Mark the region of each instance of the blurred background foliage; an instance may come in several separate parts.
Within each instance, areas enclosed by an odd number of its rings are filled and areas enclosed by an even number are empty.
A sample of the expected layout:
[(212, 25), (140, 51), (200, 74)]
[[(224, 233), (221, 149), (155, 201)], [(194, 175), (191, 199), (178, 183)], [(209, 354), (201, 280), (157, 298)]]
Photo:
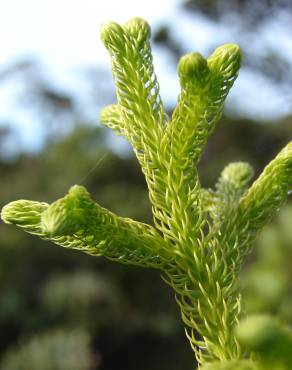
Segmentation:
[[(172, 370), (193, 368), (193, 355), (188, 346), (171, 291), (161, 280), (157, 272), (114, 264), (101, 258), (93, 258), (78, 252), (67, 251), (0, 223), (0, 370), (38, 369), (47, 370), (96, 370), (135, 369)], [(2, 122), (0, 127), (0, 206), (19, 198), (41, 200), (50, 202), (63, 195), (72, 184), (84, 184), (99, 203), (120, 215), (151, 223), (151, 210), (145, 182), (138, 165), (127, 145), (119, 140), (84, 113), (79, 100), (54, 86), (46, 77), (40, 66), (24, 59), (12, 66), (2, 66), (0, 84), (12, 75), (22, 80), (26, 89), (19, 98), (38, 121), (37, 136), (42, 138), (37, 150), (21, 147), (19, 136), (8, 122)], [(259, 236), (254, 252), (249, 258), (242, 273), (243, 300), (246, 313), (264, 313), (279, 316), (286, 324), (292, 324), (292, 268), (292, 206), (291, 198), (273, 221)], [(224, 116), (218, 129), (211, 139), (200, 165), (201, 182), (204, 186), (211, 187), (224, 166), (231, 161), (243, 160), (252, 163), (256, 176), (262, 169), (291, 138), (292, 128), (292, 104), (290, 112), (266, 123), (236, 113), (236, 107)], [(227, 21), (236, 26), (236, 32), (243, 34), (242, 45), (245, 53), (254, 53), (247, 46), (266, 20), (278, 12), (292, 12), (291, 1), (210, 0), (206, 1), (187, 0), (180, 5), (191, 17), (200, 14), (219, 23)], [(257, 58), (250, 58), (248, 67), (270, 79), (283, 91), (292, 85), (292, 62), (277, 54), (270, 48)], [(91, 103), (100, 106), (113, 102), (113, 92), (109, 75), (97, 67), (97, 72), (88, 71), (84, 77), (92, 90)], [(154, 32), (153, 39), (158, 47), (166, 49), (174, 56), (173, 64), (185, 50), (173, 35), (171, 24), (166, 21)]]

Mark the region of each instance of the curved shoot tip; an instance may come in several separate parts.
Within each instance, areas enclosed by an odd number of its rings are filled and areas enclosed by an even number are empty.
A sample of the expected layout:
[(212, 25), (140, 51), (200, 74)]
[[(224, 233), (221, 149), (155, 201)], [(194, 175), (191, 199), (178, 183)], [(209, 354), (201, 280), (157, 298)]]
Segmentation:
[(139, 39), (140, 41), (145, 40), (150, 38), (151, 34), (151, 28), (148, 22), (142, 18), (138, 17), (135, 17), (129, 21), (125, 24), (124, 29), (134, 37)]
[(69, 189), (68, 194), (68, 196), (75, 197), (76, 199), (79, 198), (84, 198), (82, 197), (90, 198), (90, 194), (89, 193), (85, 187), (81, 185), (74, 185)]
[(20, 226), (27, 227), (34, 225), (40, 222), (41, 213), (47, 209), (48, 205), (47, 203), (44, 203), (26, 200), (17, 200), (19, 201), (14, 201), (8, 204), (2, 208), (1, 213), (1, 218), (5, 223), (10, 224), (15, 224)]
[(102, 41), (107, 48), (110, 48), (115, 45), (121, 43), (121, 38), (123, 39), (124, 34), (123, 27), (118, 24), (119, 23), (113, 22), (109, 22), (103, 25), (102, 25), (100, 33)]
[(117, 104), (111, 104), (113, 105), (109, 105), (101, 109), (100, 115), (100, 119), (101, 123), (107, 123), (110, 121), (120, 119), (121, 114), (121, 110)]
[(79, 230), (85, 219), (86, 206), (91, 197), (88, 192), (83, 186), (77, 185), (73, 185), (69, 190), (67, 195), (51, 204), (42, 215), (41, 220), (41, 226), (44, 234), (51, 236), (69, 235), (74, 233)]
[(150, 38), (151, 34), (151, 29), (149, 24), (142, 18), (136, 17), (127, 22), (124, 26), (119, 25), (118, 23), (112, 22), (107, 23), (102, 26), (101, 31), (101, 38), (106, 47), (110, 49), (116, 47), (120, 48), (124, 46), (125, 41), (130, 35), (135, 41), (135, 43), (141, 43)]
[(254, 171), (250, 164), (246, 162), (233, 162), (235, 163), (231, 163), (224, 168), (221, 174), (220, 179), (225, 182), (232, 184), (234, 188), (239, 188), (246, 187), (248, 183), (254, 175)]
[(63, 200), (59, 200), (50, 205), (49, 208), (42, 214), (41, 221), (41, 227), (44, 234), (51, 237), (74, 233), (75, 229), (76, 228), (72, 228), (72, 221), (68, 212), (68, 210), (65, 206)]
[(242, 57), (240, 48), (238, 45), (230, 43), (231, 44), (225, 44), (215, 49), (215, 50), (212, 54), (207, 60), (209, 68), (218, 72), (231, 75), (230, 77), (237, 73), (241, 65)]
[(183, 85), (188, 82), (203, 82), (208, 74), (209, 74), (209, 70), (206, 59), (198, 52), (188, 54), (184, 55), (180, 60), (178, 64), (178, 71), (181, 82)]

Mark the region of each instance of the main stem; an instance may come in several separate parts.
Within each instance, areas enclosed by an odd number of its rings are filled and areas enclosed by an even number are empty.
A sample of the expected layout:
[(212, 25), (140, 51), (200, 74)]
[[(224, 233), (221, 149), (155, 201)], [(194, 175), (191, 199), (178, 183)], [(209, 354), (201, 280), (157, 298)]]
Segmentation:
[(199, 248), (188, 253), (182, 254), (177, 251), (177, 257), (174, 264), (170, 266), (166, 269), (167, 277), (166, 281), (171, 285), (175, 292), (176, 296), (176, 300), (180, 307), (182, 319), (186, 327), (186, 334), (194, 351), (199, 364), (206, 362), (219, 360), (220, 361), (240, 358), (241, 353), (239, 345), (233, 333), (240, 311), (240, 294), (234, 289), (234, 280), (231, 287), (225, 284), (228, 282), (223, 280), (225, 265), (218, 261), (216, 255)]

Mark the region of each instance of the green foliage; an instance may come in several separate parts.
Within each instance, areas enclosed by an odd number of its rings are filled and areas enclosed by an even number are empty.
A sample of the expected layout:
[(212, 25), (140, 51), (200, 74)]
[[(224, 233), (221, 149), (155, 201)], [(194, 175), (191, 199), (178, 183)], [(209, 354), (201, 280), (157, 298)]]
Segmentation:
[[(42, 291), (42, 305), (50, 314), (55, 320), (58, 319), (64, 325), (75, 328), (79, 326), (87, 329), (91, 331), (97, 325), (105, 325), (109, 322), (113, 323), (115, 315), (118, 317), (117, 310), (122, 311), (122, 302), (120, 295), (111, 283), (103, 277), (95, 274), (90, 271), (81, 271), (77, 273), (57, 274), (52, 276), (44, 285)], [(95, 314), (95, 322), (91, 319)], [(96, 316), (96, 311), (99, 314)]]
[(222, 112), (225, 99), (237, 76), (241, 58), (239, 47), (230, 43), (217, 48), (207, 60), (198, 53), (191, 53), (181, 58), (178, 67), (181, 92), (171, 120), (164, 111), (156, 77), (154, 72), (150, 47), (150, 27), (144, 20), (136, 18), (122, 26), (112, 22), (104, 26), (101, 33), (102, 39), (111, 56), (113, 73), (117, 89), (117, 104), (106, 108), (101, 115), (103, 122), (131, 143), (146, 179), (153, 213), (154, 226), (120, 217), (96, 204), (83, 186), (73, 186), (66, 196), (51, 204), (22, 200), (10, 203), (2, 209), (2, 219), (7, 223), (16, 224), (24, 230), (67, 248), (80, 250), (92, 255), (101, 256), (122, 263), (154, 268), (160, 270), (163, 278), (173, 289), (186, 328), (186, 332), (199, 363), (220, 361), (230, 367), (230, 363), (252, 370), (254, 365), (250, 362), (241, 361), (242, 351), (240, 344), (234, 333), (241, 311), (241, 298), (238, 285), (238, 275), (245, 256), (250, 252), (257, 233), (273, 216), (286, 200), (292, 177), (292, 141), (288, 144), (266, 168), (248, 190), (248, 185), (253, 172), (248, 164), (241, 162), (230, 164), (223, 170), (214, 190), (203, 189), (200, 183), (197, 167), (206, 146), (207, 140), (215, 128)]
[(93, 359), (91, 358), (89, 344), (89, 339), (87, 335), (81, 331), (63, 332), (65, 331), (58, 331), (40, 336), (37, 336), (30, 340), (21, 344), (19, 347), (8, 351), (5, 355), (1, 362), (0, 368), (4, 370), (41, 370), (89, 370), (93, 369)]
[(254, 259), (253, 263), (247, 266), (241, 276), (241, 282), (243, 293), (244, 303), (246, 310), (249, 314), (260, 313), (264, 312), (279, 316), (284, 322), (292, 323), (292, 294), (290, 281), (292, 277), (291, 265), (292, 249), (292, 231), (291, 227), (292, 213), (292, 208), (291, 204), (287, 204), (279, 213), (273, 222), (264, 228), (257, 239)]
[(259, 362), (260, 368), (267, 370), (272, 368), (276, 370), (279, 369), (288, 370), (291, 368), (292, 356), (291, 347), (292, 349), (292, 333), (291, 329), (285, 326), (275, 317), (264, 315), (255, 315), (247, 318), (240, 322), (240, 323), (236, 330), (237, 335), (240, 341), (248, 351), (253, 351), (255, 359)]

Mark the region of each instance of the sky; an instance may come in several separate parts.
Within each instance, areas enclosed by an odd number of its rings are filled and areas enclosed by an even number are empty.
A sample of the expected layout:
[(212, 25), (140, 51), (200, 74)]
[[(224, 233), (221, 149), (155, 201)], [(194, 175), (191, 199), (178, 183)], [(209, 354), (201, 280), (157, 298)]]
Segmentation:
[[(175, 11), (177, 0), (156, 1), (155, 8), (149, 1), (125, 0), (121, 1), (113, 0), (28, 0), (24, 1), (16, 0), (0, 0), (0, 74), (2, 68), (19, 60), (31, 58), (40, 62), (57, 86), (64, 90), (81, 91), (84, 87), (81, 74), (79, 75), (79, 68), (96, 67), (102, 66), (110, 72), (110, 62), (108, 54), (100, 39), (99, 34), (101, 26), (108, 21), (114, 21), (123, 23), (136, 16), (142, 16), (154, 25)], [(23, 87), (21, 81), (13, 78), (0, 84), (0, 121), (7, 122), (13, 126), (13, 130), (22, 134), (18, 146), (29, 146), (33, 151), (42, 145), (41, 140), (43, 134), (42, 129), (27, 110), (19, 107), (16, 101), (16, 96)], [(170, 91), (169, 87), (171, 82), (168, 78), (164, 78), (164, 87), (165, 91)], [(176, 89), (178, 90), (178, 83), (175, 78)], [(97, 111), (93, 111), (97, 119)]]
[(52, 65), (58, 64), (61, 68), (69, 65), (87, 63), (108, 63), (108, 56), (99, 38), (99, 31), (103, 23), (114, 20), (123, 23), (136, 16), (142, 16), (152, 24), (156, 24), (161, 19), (167, 18), (176, 8), (176, 0), (157, 1), (154, 8), (150, 1), (125, 0), (121, 1), (115, 0), (28, 0), (24, 1), (16, 0), (0, 0), (0, 24), (1, 30), (0, 34), (1, 64), (21, 55), (37, 55)]
[[(3, 67), (18, 60), (32, 58), (41, 62), (57, 85), (68, 90), (83, 92), (84, 82), (78, 72), (81, 68), (101, 66), (110, 71), (110, 63), (108, 55), (99, 37), (99, 30), (104, 23), (112, 20), (123, 23), (136, 16), (140, 16), (146, 19), (154, 29), (167, 22), (172, 24), (172, 31), (178, 42), (184, 45), (186, 51), (193, 51), (192, 44), (203, 54), (207, 53), (215, 42), (219, 45), (226, 42), (236, 42), (236, 36), (230, 34), (230, 29), (207, 20), (198, 15), (192, 17), (181, 9), (179, 0), (147, 1), (129, 0), (26, 0), (0, 0), (0, 74)], [(285, 99), (291, 100), (291, 93), (284, 97), (277, 94), (273, 86), (260, 76), (256, 76), (243, 68), (228, 100), (227, 108), (235, 110), (240, 114), (254, 116), (258, 118), (267, 119), (283, 115), (289, 106)], [(22, 132), (23, 145), (31, 144), (34, 139), (42, 134), (38, 125), (33, 120), (29, 112), (22, 110), (15, 105), (15, 95), (22, 88), (20, 82), (13, 79), (0, 85), (0, 121), (8, 121), (21, 122), (21, 127), (13, 127)], [(168, 106), (173, 106), (180, 91), (174, 63), (169, 63), (172, 57), (168, 51), (153, 46), (154, 63), (160, 84), (162, 97)], [(292, 40), (281, 38), (285, 42), (276, 46), (285, 53), (289, 52), (292, 61)], [(265, 33), (267, 40), (270, 36), (272, 45), (279, 29), (275, 26), (267, 29)], [(253, 40), (255, 47), (261, 47)], [(35, 140), (36, 147), (39, 141)]]

